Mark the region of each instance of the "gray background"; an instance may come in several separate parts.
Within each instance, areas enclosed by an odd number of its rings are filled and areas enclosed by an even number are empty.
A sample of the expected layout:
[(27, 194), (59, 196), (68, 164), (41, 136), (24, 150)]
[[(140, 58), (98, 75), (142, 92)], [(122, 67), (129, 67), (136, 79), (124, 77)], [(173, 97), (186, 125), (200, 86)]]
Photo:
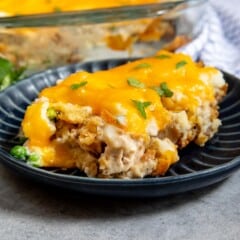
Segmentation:
[[(154, 199), (111, 199), (81, 196), (76, 197), (72, 196), (63, 196), (62, 194), (52, 191), (15, 175), (11, 171), (0, 165), (0, 240), (36, 239), (43, 240), (58, 239), (62, 240), (75, 239), (85, 239), (89, 240), (96, 239), (100, 240), (131, 239), (194, 240), (236, 240), (240, 239), (240, 209), (239, 205), (240, 197), (240, 170), (230, 178), (221, 183), (204, 189), (170, 197)], [(214, 4), (222, 4), (228, 8), (234, 13), (238, 13), (240, 2), (239, 0), (214, 0)]]
[(238, 240), (240, 235), (240, 210), (239, 206), (240, 194), (239, 184), (240, 182), (240, 170), (230, 178), (221, 183), (204, 189), (170, 197), (151, 199), (111, 199), (81, 196), (76, 197), (70, 196), (63, 196), (62, 194), (45, 189), (41, 186), (34, 184), (15, 176), (10, 170), (0, 167), (0, 240), (22, 239), (51, 240), (55, 239), (66, 240), (74, 239), (123, 240), (133, 239), (162, 240)]

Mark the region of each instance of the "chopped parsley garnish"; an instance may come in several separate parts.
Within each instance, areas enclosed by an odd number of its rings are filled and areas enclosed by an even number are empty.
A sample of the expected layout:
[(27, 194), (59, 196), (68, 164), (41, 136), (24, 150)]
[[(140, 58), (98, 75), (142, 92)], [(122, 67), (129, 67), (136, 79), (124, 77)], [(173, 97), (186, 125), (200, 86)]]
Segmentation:
[(8, 60), (0, 57), (0, 91), (3, 90), (13, 84), (20, 80), (25, 69), (24, 67), (19, 68), (15, 68), (12, 63)]
[(127, 80), (128, 84), (129, 85), (136, 88), (144, 88), (145, 87), (144, 83), (141, 82), (137, 79), (133, 77), (129, 77)]
[(145, 109), (146, 108), (151, 105), (151, 102), (143, 102), (136, 100), (132, 100), (132, 101), (134, 105), (137, 109), (143, 118), (146, 119), (147, 117)]
[(62, 9), (60, 7), (56, 6), (56, 8), (55, 6), (53, 10), (55, 11), (53, 12), (62, 12)]
[(72, 90), (75, 90), (86, 85), (88, 82), (86, 81), (84, 81), (79, 83), (73, 84), (70, 86)]
[(148, 63), (141, 63), (134, 67), (135, 70), (149, 68), (152, 66)]
[(178, 69), (186, 65), (188, 63), (184, 60), (179, 62), (176, 64), (176, 69)]
[(167, 59), (171, 58), (171, 56), (164, 54), (159, 55), (155, 56), (155, 58), (162, 59)]
[(160, 97), (171, 97), (173, 96), (173, 92), (169, 89), (166, 82), (162, 82), (164, 83), (161, 83), (159, 87), (152, 87), (152, 89), (156, 91)]

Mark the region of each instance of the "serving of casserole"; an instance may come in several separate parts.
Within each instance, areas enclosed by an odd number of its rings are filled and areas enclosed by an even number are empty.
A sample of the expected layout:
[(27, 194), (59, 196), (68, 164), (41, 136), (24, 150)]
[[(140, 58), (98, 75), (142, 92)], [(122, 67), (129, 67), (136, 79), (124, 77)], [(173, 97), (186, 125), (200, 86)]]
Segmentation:
[(58, 81), (57, 85), (42, 90), (37, 98), (27, 109), (22, 124), (22, 132), (27, 140), (24, 145), (26, 152), (25, 160), (31, 164), (40, 167), (78, 168), (90, 177), (116, 178), (141, 178), (145, 176), (163, 176), (170, 166), (179, 160), (178, 150), (187, 146), (191, 141), (202, 147), (217, 131), (221, 123), (218, 117), (218, 103), (226, 93), (227, 86), (221, 74), (216, 68), (206, 67), (192, 61), (190, 57), (183, 54), (175, 54), (165, 51), (160, 51), (154, 56), (130, 62), (121, 66), (108, 70), (91, 73), (83, 71), (78, 72)]

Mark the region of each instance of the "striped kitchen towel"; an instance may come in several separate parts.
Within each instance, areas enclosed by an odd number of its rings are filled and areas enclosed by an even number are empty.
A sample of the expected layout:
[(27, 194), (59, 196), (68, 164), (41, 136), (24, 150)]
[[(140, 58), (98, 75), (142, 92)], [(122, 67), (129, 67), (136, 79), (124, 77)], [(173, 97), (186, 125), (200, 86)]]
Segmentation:
[(206, 18), (203, 31), (194, 41), (180, 49), (177, 51), (183, 52), (190, 55), (195, 60), (199, 59), (203, 61), (206, 65), (210, 65), (240, 77), (240, 20), (227, 9), (224, 9), (218, 5), (214, 5), (210, 4), (207, 11)]

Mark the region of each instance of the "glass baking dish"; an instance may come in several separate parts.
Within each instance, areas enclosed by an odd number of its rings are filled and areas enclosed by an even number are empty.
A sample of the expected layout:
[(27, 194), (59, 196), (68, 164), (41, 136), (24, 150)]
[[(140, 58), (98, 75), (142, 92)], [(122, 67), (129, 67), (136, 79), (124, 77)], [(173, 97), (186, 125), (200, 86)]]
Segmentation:
[(33, 72), (56, 66), (83, 61), (111, 58), (130, 57), (142, 57), (150, 55), (162, 48), (172, 51), (195, 38), (201, 31), (203, 27), (202, 17), (205, 11), (207, 0), (176, 0), (174, 1), (161, 1), (157, 3), (135, 5), (75, 11), (56, 11), (51, 13), (28, 15), (4, 16), (0, 17), (0, 56), (8, 59), (14, 63), (17, 67), (26, 67), (29, 72)]

